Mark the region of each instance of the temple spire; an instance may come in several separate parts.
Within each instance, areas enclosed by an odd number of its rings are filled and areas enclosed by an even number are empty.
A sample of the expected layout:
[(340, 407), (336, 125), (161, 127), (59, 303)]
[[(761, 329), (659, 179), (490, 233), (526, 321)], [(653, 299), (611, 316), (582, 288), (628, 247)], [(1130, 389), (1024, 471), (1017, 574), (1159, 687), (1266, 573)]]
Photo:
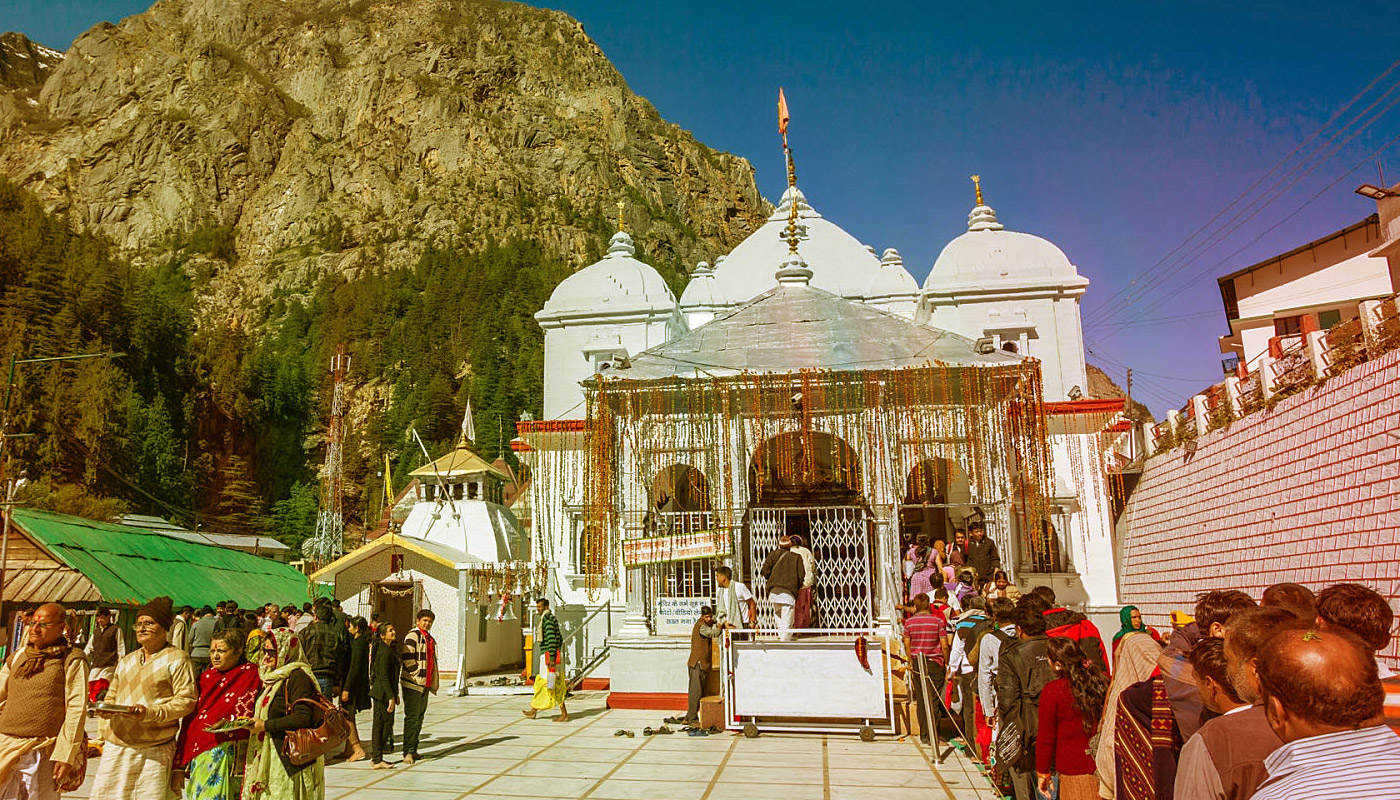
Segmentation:
[(626, 232), (624, 214), (624, 201), (620, 199), (616, 202), (617, 216), (617, 232)]
[(791, 191), (796, 189), (795, 164), (792, 152), (787, 139), (787, 130), (790, 120), (790, 115), (783, 90), (780, 86), (778, 102), (779, 122), (779, 130), (782, 138), (787, 170), (788, 189), (793, 195), (793, 200), (790, 204), (788, 224), (783, 238), (788, 242), (790, 255), (795, 257), (798, 253), (799, 232), (797, 223), (798, 217), (798, 205), (795, 192)]
[(984, 205), (983, 195), (980, 184), (980, 175), (975, 174), (970, 177), (975, 186), (975, 193), (976, 205), (980, 206)]

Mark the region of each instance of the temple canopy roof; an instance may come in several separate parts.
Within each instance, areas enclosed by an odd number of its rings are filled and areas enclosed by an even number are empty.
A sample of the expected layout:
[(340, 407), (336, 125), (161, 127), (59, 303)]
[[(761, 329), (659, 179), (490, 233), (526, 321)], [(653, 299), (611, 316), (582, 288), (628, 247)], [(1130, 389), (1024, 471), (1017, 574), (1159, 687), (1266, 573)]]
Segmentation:
[(606, 378), (645, 380), (695, 376), (726, 377), (744, 373), (787, 373), (806, 369), (851, 371), (899, 369), (939, 362), (953, 366), (1003, 366), (1019, 363), (1021, 359), (1005, 352), (977, 353), (971, 339), (894, 315), (799, 282), (778, 286), (736, 309), (721, 313), (712, 321), (680, 337), (632, 357), (627, 368), (613, 368), (601, 374)]

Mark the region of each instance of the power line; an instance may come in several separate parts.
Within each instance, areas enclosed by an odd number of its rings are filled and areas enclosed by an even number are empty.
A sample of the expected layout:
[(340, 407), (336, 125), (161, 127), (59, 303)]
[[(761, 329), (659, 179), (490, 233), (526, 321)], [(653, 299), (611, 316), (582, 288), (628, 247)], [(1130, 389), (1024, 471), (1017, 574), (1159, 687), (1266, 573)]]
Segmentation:
[[(1400, 134), (1397, 134), (1319, 190), (1303, 202), (1300, 206), (1241, 246), (1202, 271), (1207, 274), (1216, 270), (1292, 219), (1358, 169), (1365, 165), (1375, 157), (1400, 141)], [(1195, 283), (1203, 276), (1199, 272), (1184, 284), (1168, 294), (1137, 309), (1137, 313), (1146, 313), (1156, 309)], [(1400, 94), (1394, 101), (1392, 107), (1400, 102)]]
[[(1191, 243), (1217, 222), (1330, 127), (1357, 102), (1400, 66), (1400, 61), (1396, 61), (1354, 96), (1325, 123), (1286, 156), (1272, 167), (1204, 224), (1199, 227), (1184, 240), (1142, 273), (1152, 273), (1146, 284), (1138, 288), (1140, 276), (1097, 304), (1086, 316), (1086, 321), (1096, 321), (1107, 311), (1112, 311), (1110, 318), (1124, 307), (1115, 303), (1119, 298), (1139, 292), (1145, 294), (1176, 271), (1168, 270), (1166, 274), (1151, 272), (1169, 261), (1185, 248), (1188, 253), (1202, 245)], [(1288, 187), (1309, 173), (1376, 120), (1389, 111), (1393, 103), (1360, 128), (1301, 176), (1282, 189), (1277, 186), (1311, 160), (1317, 152), (1328, 145), (1365, 115), (1400, 85), (1397, 83), (1311, 152), (1296, 166), (1276, 182), (1264, 196), (1269, 198), (1250, 217), (1271, 203)], [(1252, 201), (1235, 213), (1225, 224), (1232, 222), (1248, 209), (1261, 201), (1262, 197)], [(1211, 234), (1205, 247), (1213, 246), (1217, 234)], [(1186, 263), (1200, 255), (1201, 251), (1186, 259)], [(1226, 235), (1239, 227), (1238, 223)]]

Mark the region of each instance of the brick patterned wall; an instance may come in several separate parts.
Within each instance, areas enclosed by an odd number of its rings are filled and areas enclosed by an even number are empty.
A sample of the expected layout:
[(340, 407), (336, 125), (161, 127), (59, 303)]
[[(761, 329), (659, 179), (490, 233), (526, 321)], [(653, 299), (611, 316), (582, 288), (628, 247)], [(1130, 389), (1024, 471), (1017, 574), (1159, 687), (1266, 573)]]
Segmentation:
[[(1154, 624), (1168, 627), (1166, 615), (1171, 609), (1192, 609), (1196, 593), (1217, 588), (1241, 588), (1257, 597), (1271, 584), (1291, 580), (1317, 590), (1345, 580), (1368, 584), (1400, 606), (1400, 407), (1400, 354), (1400, 350), (1363, 365), (1200, 439), (1193, 457), (1179, 448), (1149, 461), (1121, 522), (1120, 594), (1124, 602), (1138, 605)], [(1400, 636), (1395, 636), (1382, 658), (1392, 666), (1400, 666)]]

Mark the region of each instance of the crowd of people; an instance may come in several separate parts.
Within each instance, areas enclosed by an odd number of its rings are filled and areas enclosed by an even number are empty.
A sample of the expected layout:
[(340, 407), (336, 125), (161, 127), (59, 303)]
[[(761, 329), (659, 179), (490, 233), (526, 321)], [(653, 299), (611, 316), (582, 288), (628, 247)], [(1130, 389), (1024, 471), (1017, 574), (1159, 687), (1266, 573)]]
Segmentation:
[[(140, 800), (170, 796), (194, 800), (314, 800), (325, 796), (325, 753), (298, 749), (316, 737), (290, 734), (327, 728), (327, 717), (339, 714), (349, 727), (342, 755), (349, 762), (368, 758), (375, 769), (392, 768), (384, 757), (394, 751), (394, 709), (404, 701), (403, 764), (415, 763), (428, 697), (438, 686), (432, 610), (422, 609), (400, 644), (394, 625), (346, 615), (335, 601), (320, 598), (299, 608), (272, 604), (245, 612), (230, 600), (213, 608), (175, 608), (169, 597), (157, 597), (134, 611), (135, 648), (131, 652), (109, 609), (97, 610), (90, 630), (78, 632), (75, 617), (58, 604), (43, 605), (27, 616), (22, 645), (0, 666), (0, 799), (49, 800), (84, 783), (90, 746), (101, 749), (91, 791), (92, 800)], [(354, 724), (357, 712), (373, 709), (371, 739), (367, 753)], [(88, 743), (84, 724), (90, 709), (99, 719), (100, 741)]]
[(1342, 583), (1314, 592), (1296, 583), (1270, 586), (1258, 601), (1238, 589), (1201, 594), (1191, 615), (1173, 612), (1173, 627), (1165, 636), (1146, 624), (1136, 606), (1121, 609), (1121, 627), (1107, 643), (1087, 616), (1058, 606), (1052, 589), (1040, 585), (1017, 597), (965, 595), (956, 607), (947, 585), (911, 595), (903, 623), (909, 666), (906, 677), (923, 737), (936, 730), (943, 712), (970, 753), (982, 761), (1006, 794), (1021, 800), (1098, 800), (1260, 800), (1400, 797), (1400, 679), (1377, 656), (1390, 646), (1394, 613), (1385, 597), (1362, 584)]

